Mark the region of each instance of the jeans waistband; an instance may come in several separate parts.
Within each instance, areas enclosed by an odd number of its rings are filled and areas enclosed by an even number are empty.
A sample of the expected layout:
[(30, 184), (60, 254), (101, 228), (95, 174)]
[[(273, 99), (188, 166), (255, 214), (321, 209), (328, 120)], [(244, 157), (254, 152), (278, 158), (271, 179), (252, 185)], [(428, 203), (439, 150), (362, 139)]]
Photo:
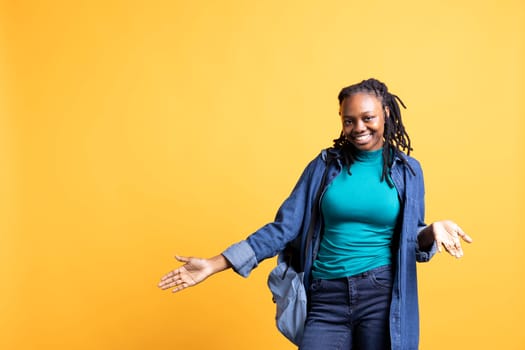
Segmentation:
[(346, 278), (363, 278), (367, 277), (372, 274), (389, 270), (391, 270), (392, 266), (389, 264), (390, 265), (385, 265), (357, 274), (345, 277)]

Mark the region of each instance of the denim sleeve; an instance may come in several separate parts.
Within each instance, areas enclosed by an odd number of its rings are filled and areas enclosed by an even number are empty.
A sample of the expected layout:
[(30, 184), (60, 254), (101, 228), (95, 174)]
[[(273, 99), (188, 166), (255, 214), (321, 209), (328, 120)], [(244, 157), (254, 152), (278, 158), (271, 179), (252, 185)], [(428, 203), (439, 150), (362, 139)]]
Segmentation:
[(258, 263), (255, 256), (255, 253), (249, 244), (244, 240), (234, 244), (227, 248), (222, 254), (232, 265), (234, 271), (241, 275), (241, 276), (246, 277), (250, 274), (251, 270), (256, 267)]
[[(416, 239), (416, 261), (421, 262), (427, 262), (436, 254), (437, 250), (437, 245), (435, 241), (434, 242), (428, 251), (426, 250), (420, 250)], [(422, 227), (418, 230), (418, 234), (423, 229), (425, 228), (423, 227)]]
[[(417, 217), (418, 225), (418, 235), (426, 226), (424, 218), (425, 216), (425, 196), (424, 179), (422, 170), (419, 162), (414, 160), (412, 166), (416, 174), (417, 189), (418, 207)], [(433, 243), (429, 250), (420, 250), (419, 246), (416, 239), (416, 261), (421, 262), (427, 262), (434, 256), (437, 251), (437, 246), (436, 242)]]
[(242, 241), (234, 244), (225, 250), (222, 254), (232, 265), (233, 270), (246, 278), (254, 268), (263, 260), (274, 256), (284, 249), (285, 245), (299, 235), (303, 228), (303, 222), (309, 219), (309, 211), (311, 211), (311, 202), (313, 198), (311, 192), (315, 192), (316, 188), (312, 185), (313, 175), (323, 162), (319, 155), (306, 167), (294, 188), (289, 196), (282, 204), (279, 209), (273, 222), (269, 223), (262, 227)]

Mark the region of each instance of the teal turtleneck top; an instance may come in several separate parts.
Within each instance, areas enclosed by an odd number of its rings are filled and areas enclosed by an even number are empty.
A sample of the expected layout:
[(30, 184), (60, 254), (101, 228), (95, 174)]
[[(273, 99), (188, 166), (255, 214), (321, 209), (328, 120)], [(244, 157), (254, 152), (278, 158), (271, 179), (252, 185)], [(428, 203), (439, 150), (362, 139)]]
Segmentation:
[(380, 266), (391, 264), (392, 255), (391, 244), (394, 230), (400, 210), (400, 205), (396, 188), (389, 186), (387, 180), (381, 181), (382, 169), (382, 149), (375, 151), (360, 151), (351, 167), (351, 176), (348, 172), (348, 167), (344, 168), (326, 189), (321, 202), (321, 209), (324, 220), (324, 231), (319, 251), (312, 272), (313, 278), (332, 279), (350, 276), (361, 273)]

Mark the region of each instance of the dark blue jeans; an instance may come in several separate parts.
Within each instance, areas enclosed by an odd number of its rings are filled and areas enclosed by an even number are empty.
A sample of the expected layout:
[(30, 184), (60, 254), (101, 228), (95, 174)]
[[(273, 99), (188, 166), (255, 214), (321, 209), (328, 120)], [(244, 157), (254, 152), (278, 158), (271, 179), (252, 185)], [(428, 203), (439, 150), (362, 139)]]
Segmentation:
[(393, 280), (392, 270), (390, 266), (382, 266), (361, 274), (349, 277), (330, 280), (314, 279), (310, 287), (310, 308), (306, 322), (303, 341), (299, 349), (304, 350), (390, 350), (389, 320), (389, 313)]

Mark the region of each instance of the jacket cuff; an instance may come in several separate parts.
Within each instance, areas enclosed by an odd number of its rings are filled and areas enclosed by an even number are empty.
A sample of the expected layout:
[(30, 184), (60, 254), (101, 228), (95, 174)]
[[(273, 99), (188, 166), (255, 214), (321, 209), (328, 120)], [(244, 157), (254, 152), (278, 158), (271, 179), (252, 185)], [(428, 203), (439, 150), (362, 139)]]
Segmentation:
[(418, 244), (416, 240), (416, 261), (421, 262), (428, 262), (434, 256), (437, 251), (437, 244), (435, 240), (429, 250), (425, 250), (425, 251), (420, 250), (420, 249)]
[(243, 240), (228, 247), (222, 254), (231, 264), (234, 271), (244, 277), (248, 277), (251, 271), (258, 265), (255, 253), (252, 248), (247, 242)]

